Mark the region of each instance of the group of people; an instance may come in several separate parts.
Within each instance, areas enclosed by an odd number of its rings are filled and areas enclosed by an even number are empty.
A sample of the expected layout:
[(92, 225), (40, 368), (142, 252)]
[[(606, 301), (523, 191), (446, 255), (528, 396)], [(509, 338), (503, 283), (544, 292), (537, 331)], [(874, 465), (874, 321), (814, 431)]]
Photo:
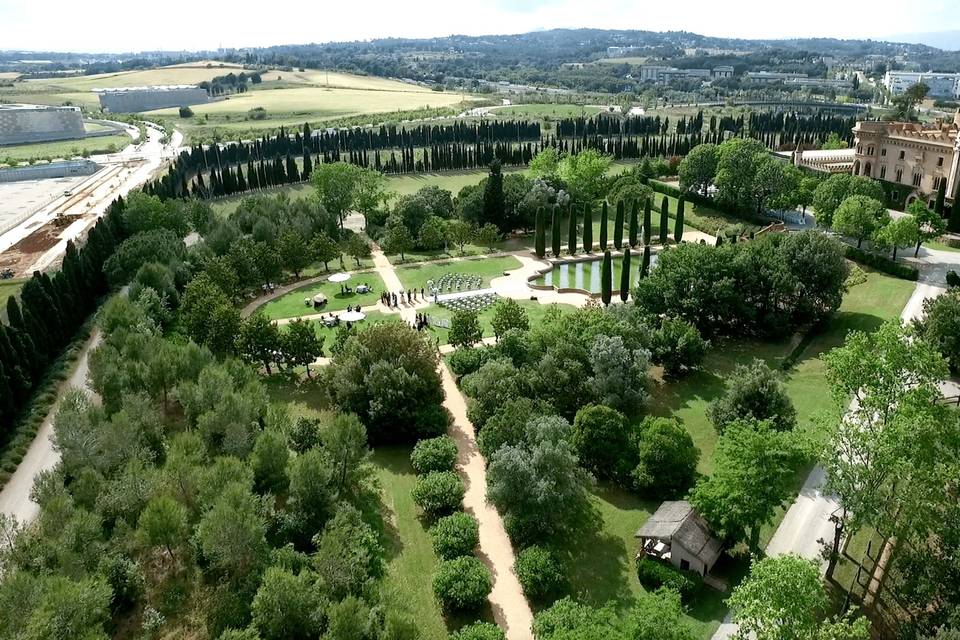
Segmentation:
[[(400, 304), (413, 303), (418, 299), (418, 290), (414, 288), (396, 293), (384, 292), (381, 296), (381, 303), (390, 308), (396, 307)], [(424, 288), (419, 288), (419, 300), (426, 301), (425, 292)]]
[(421, 331), (429, 326), (429, 320), (427, 314), (417, 313), (412, 327), (418, 331)]

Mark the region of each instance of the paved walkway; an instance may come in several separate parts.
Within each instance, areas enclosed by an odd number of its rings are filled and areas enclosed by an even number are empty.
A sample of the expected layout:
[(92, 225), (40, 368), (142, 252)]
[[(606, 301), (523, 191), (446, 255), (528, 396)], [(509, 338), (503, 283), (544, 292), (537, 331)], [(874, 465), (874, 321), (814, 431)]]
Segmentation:
[[(39, 506), (29, 498), (36, 477), (39, 473), (55, 466), (59, 460), (59, 453), (53, 448), (53, 422), (59, 407), (59, 398), (44, 420), (34, 439), (16, 470), (0, 492), (0, 512), (9, 517), (13, 517), (21, 523), (27, 523), (33, 520), (39, 512)], [(60, 398), (67, 389), (78, 388), (93, 396), (87, 377), (89, 369), (89, 353), (99, 344), (101, 337), (99, 330), (95, 329), (86, 343), (68, 379), (61, 387), (59, 392)]]
[(486, 499), (486, 473), (485, 462), (477, 448), (474, 436), (474, 430), (466, 415), (466, 402), (447, 367), (441, 363), (441, 374), (445, 395), (444, 406), (453, 414), (453, 424), (450, 429), (450, 435), (456, 441), (458, 449), (458, 470), (463, 477), (466, 485), (464, 504), (465, 510), (477, 518), (479, 525), (479, 557), (490, 570), (492, 575), (492, 590), (489, 597), (495, 621), (504, 631), (508, 640), (532, 640), (532, 613), (513, 569), (515, 558), (511, 542), (498, 512)]

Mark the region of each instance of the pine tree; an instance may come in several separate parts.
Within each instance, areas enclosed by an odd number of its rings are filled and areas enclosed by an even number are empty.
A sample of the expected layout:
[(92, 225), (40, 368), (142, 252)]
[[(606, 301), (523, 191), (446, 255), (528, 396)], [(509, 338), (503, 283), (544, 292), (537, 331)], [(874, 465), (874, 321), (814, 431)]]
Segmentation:
[(542, 260), (545, 254), (545, 217), (543, 207), (539, 207), (536, 212), (535, 225), (535, 255)]
[(560, 207), (555, 204), (552, 210), (551, 233), (551, 247), (554, 258), (559, 258), (561, 251), (561, 222)]
[(577, 217), (574, 213), (572, 207), (568, 207), (568, 253), (571, 255), (575, 255), (577, 250)]
[(639, 207), (638, 202), (634, 201), (631, 206), (631, 210), (629, 228), (629, 245), (633, 247), (637, 246), (639, 229), (638, 216), (639, 214), (638, 209)]
[(600, 249), (602, 251), (607, 251), (608, 227), (608, 204), (605, 199), (602, 204), (600, 227), (599, 235)]
[(584, 206), (583, 219), (583, 248), (586, 253), (592, 252), (593, 245), (592, 230), (592, 211), (590, 205), (588, 204)]
[(661, 245), (666, 245), (668, 240), (669, 228), (669, 220), (668, 213), (669, 205), (667, 196), (663, 196), (661, 203), (660, 214), (660, 241)]
[(626, 302), (630, 293), (631, 279), (630, 265), (631, 259), (631, 251), (629, 247), (625, 247), (622, 261), (620, 283), (620, 297), (622, 302)]
[(604, 305), (610, 305), (612, 294), (612, 263), (610, 251), (605, 250), (601, 266), (601, 298)]
[(649, 244), (645, 244), (643, 252), (642, 259), (639, 272), (640, 278), (644, 278), (648, 276), (651, 260), (651, 249)]
[(643, 233), (643, 241), (644, 245), (649, 245), (651, 240), (651, 199), (649, 198), (645, 201), (644, 210)]
[(624, 204), (621, 199), (617, 204), (614, 228), (614, 247), (618, 250), (622, 249), (623, 241), (624, 209)]
[(679, 244), (682, 239), (684, 228), (684, 218), (685, 200), (681, 197), (678, 201), (674, 232), (674, 236), (675, 242)]

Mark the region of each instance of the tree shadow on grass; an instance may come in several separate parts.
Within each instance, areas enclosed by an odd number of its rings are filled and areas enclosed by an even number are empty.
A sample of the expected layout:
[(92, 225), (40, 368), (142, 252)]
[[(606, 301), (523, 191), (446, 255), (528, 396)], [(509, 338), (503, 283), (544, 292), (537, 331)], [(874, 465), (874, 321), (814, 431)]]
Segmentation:
[(815, 333), (801, 354), (795, 360), (794, 367), (808, 360), (820, 357), (830, 350), (843, 344), (847, 335), (853, 331), (874, 332), (883, 324), (884, 319), (875, 315), (858, 312), (837, 312), (821, 330)]

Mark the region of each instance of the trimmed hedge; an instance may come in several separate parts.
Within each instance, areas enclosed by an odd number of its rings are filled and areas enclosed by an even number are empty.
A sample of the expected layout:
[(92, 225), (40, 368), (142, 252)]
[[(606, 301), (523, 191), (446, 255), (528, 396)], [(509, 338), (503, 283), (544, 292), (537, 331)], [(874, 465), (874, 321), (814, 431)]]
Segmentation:
[(450, 436), (444, 435), (433, 438), (419, 440), (412, 451), (410, 459), (411, 465), (419, 475), (440, 471), (453, 471), (455, 466), (457, 457), (457, 445)]
[(682, 601), (687, 602), (699, 590), (702, 580), (699, 575), (691, 571), (683, 571), (667, 563), (641, 555), (637, 560), (637, 573), (640, 584), (648, 591), (652, 591), (664, 586), (677, 591), (680, 595)]
[(918, 280), (919, 272), (916, 268), (896, 262), (891, 259), (884, 256), (868, 252), (850, 245), (846, 245), (845, 256), (848, 259), (865, 265), (892, 276), (903, 279), (913, 281)]
[(463, 556), (471, 555), (479, 543), (478, 523), (475, 517), (464, 512), (457, 512), (439, 519), (430, 531), (433, 541), (433, 549), (440, 558), (448, 560)]
[(515, 562), (515, 572), (526, 596), (535, 602), (546, 602), (551, 600), (564, 589), (566, 582), (563, 568), (561, 564), (549, 549), (538, 546), (530, 546), (519, 553)]
[(464, 483), (456, 473), (451, 471), (432, 472), (418, 478), (412, 492), (413, 501), (431, 518), (447, 515), (459, 509), (465, 493)]
[(446, 611), (474, 611), (482, 607), (492, 588), (490, 571), (477, 558), (468, 556), (442, 562), (439, 566), (433, 580), (433, 592)]

